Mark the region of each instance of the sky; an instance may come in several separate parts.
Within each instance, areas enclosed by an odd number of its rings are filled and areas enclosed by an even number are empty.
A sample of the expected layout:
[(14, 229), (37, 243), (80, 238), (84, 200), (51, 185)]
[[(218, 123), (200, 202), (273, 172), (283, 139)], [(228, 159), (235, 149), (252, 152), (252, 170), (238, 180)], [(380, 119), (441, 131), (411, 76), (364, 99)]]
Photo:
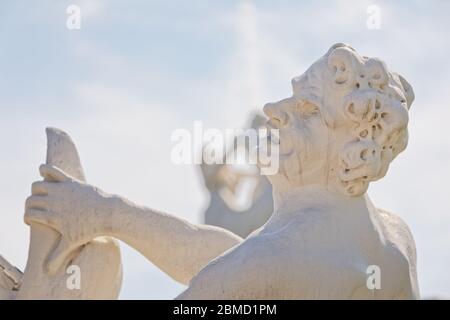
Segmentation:
[[(181, 128), (192, 130), (194, 121), (199, 120), (208, 128), (242, 128), (248, 125), (251, 114), (268, 102), (278, 101), (291, 95), (290, 79), (299, 75), (335, 43), (346, 42), (363, 55), (380, 57), (394, 70), (404, 76), (413, 86), (416, 97), (410, 112), (409, 146), (392, 164), (387, 177), (371, 185), (369, 194), (376, 205), (394, 212), (407, 222), (414, 235), (417, 247), (419, 283), (423, 297), (450, 297), (450, 211), (448, 182), (450, 178), (450, 136), (447, 131), (450, 114), (450, 39), (448, 35), (450, 2), (446, 1), (236, 1), (196, 1), (42, 0), (38, 2), (0, 0), (0, 7), (0, 200), (0, 254), (23, 270), (27, 256), (29, 229), (23, 222), (24, 201), (29, 196), (31, 183), (39, 179), (38, 166), (45, 161), (45, 126), (59, 127), (70, 134), (78, 147), (88, 182), (108, 192), (124, 195), (135, 202), (168, 212), (195, 222), (200, 222), (209, 199), (197, 167), (193, 165), (175, 165), (170, 161), (172, 131)], [(124, 279), (120, 299), (173, 299), (184, 289), (132, 249), (122, 244)], [(73, 4), (79, 6), (81, 13), (81, 29), (72, 31), (66, 27), (67, 7)], [(371, 4), (379, 7), (380, 29), (367, 28), (368, 8)]]

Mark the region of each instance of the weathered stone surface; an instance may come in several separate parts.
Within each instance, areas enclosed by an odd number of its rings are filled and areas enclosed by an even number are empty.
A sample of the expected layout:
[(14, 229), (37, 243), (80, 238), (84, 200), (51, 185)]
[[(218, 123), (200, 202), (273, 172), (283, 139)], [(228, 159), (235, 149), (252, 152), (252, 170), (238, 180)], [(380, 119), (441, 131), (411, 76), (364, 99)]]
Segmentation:
[[(44, 180), (33, 184), (32, 196), (27, 200), (25, 219), (32, 229), (29, 259), (18, 298), (96, 298), (117, 296), (120, 265), (117, 246), (109, 239), (97, 245), (98, 237), (105, 236), (121, 239), (136, 249), (175, 280), (190, 285), (178, 299), (419, 299), (414, 240), (405, 223), (398, 217), (373, 205), (366, 193), (369, 183), (384, 177), (390, 163), (407, 145), (408, 112), (414, 97), (411, 87), (404, 78), (389, 70), (382, 60), (362, 56), (349, 46), (337, 43), (301, 76), (292, 81), (293, 95), (279, 102), (267, 104), (263, 109), (268, 118), (267, 127), (278, 129), (280, 156), (280, 171), (268, 177), (273, 187), (274, 213), (266, 224), (245, 239), (218, 227), (192, 224), (175, 216), (135, 204), (120, 196), (107, 193), (85, 182), (77, 160), (67, 167), (59, 162), (49, 161), (40, 168)], [(61, 287), (65, 269), (71, 260), (81, 266), (89, 285), (73, 296)], [(368, 281), (370, 270), (379, 270), (381, 278), (373, 288)], [(75, 160), (71, 141), (67, 151), (64, 146), (58, 154), (68, 154)]]

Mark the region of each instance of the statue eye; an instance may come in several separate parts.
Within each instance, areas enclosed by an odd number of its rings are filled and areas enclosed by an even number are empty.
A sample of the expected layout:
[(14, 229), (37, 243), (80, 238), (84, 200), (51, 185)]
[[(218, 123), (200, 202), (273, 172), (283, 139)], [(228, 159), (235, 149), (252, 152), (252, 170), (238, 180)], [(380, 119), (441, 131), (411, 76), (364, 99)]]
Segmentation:
[(310, 102), (306, 102), (299, 105), (299, 111), (302, 118), (307, 118), (319, 115), (320, 113), (319, 107), (316, 105)]

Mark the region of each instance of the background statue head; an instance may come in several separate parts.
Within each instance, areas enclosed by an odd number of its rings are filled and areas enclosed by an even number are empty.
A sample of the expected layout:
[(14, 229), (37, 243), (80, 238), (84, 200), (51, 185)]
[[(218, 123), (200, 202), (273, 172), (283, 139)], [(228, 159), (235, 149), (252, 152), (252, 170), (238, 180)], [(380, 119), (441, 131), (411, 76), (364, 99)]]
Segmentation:
[(278, 102), (265, 105), (264, 111), (269, 118), (268, 127), (279, 129), (280, 167), (278, 174), (269, 177), (275, 189), (281, 191), (308, 185), (324, 185), (328, 190), (354, 196), (365, 193), (370, 182), (380, 179), (385, 175), (392, 160), (406, 148), (408, 138), (407, 129), (409, 108), (414, 98), (412, 88), (403, 77), (388, 70), (387, 66), (380, 59), (361, 56), (351, 47), (343, 44), (336, 44), (321, 58), (317, 61), (302, 75), (292, 80), (293, 96)]

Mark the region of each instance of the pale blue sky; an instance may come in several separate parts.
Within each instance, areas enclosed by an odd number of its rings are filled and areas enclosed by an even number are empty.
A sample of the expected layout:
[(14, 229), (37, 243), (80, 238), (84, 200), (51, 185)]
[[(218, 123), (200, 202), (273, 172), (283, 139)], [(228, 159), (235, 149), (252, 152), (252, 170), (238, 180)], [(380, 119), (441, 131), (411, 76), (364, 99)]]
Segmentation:
[[(365, 55), (382, 57), (392, 69), (404, 75), (414, 88), (417, 97), (410, 114), (410, 146), (392, 165), (388, 177), (370, 187), (370, 195), (375, 203), (400, 215), (410, 226), (415, 236), (418, 250), (420, 285), (424, 296), (450, 296), (450, 240), (449, 225), (450, 136), (446, 130), (450, 111), (450, 72), (449, 1), (194, 1), (44, 0), (38, 1), (0, 0), (0, 149), (0, 194), (1, 200), (0, 253), (21, 268), (25, 265), (28, 242), (28, 228), (22, 223), (23, 203), (29, 192), (31, 182), (39, 178), (37, 169), (45, 154), (45, 126), (56, 126), (69, 132), (78, 145), (88, 181), (107, 191), (122, 194), (137, 202), (182, 216), (192, 221), (200, 221), (208, 199), (197, 170), (194, 166), (175, 166), (170, 162), (171, 132), (177, 128), (192, 128), (193, 120), (202, 120), (207, 127), (230, 128), (246, 126), (250, 112), (261, 108), (265, 102), (279, 100), (291, 94), (290, 80), (301, 73), (335, 42), (347, 42)], [(121, 298), (173, 298), (183, 289), (131, 249), (123, 247), (125, 275)], [(80, 5), (82, 15), (81, 30), (69, 31), (66, 27), (66, 7), (71, 4)], [(372, 3), (381, 8), (381, 30), (368, 30), (366, 9)]]

